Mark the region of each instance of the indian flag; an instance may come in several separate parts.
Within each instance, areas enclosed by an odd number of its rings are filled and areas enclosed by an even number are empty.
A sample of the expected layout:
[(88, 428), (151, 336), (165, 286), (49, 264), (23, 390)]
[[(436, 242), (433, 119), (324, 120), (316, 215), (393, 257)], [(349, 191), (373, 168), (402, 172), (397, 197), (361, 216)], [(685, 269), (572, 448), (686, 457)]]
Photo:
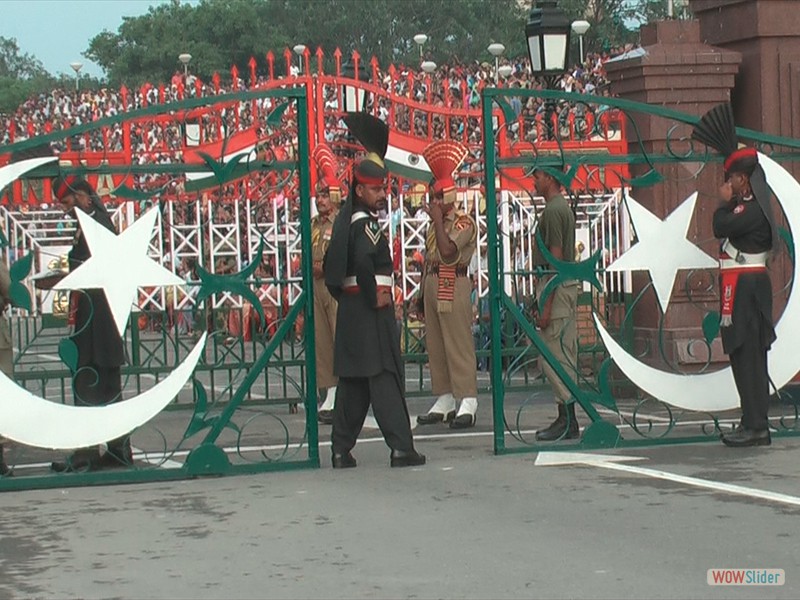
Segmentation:
[(387, 152), (384, 158), (387, 169), (396, 175), (408, 179), (421, 181), (428, 183), (432, 176), (430, 169), (422, 155), (424, 149), (429, 141), (404, 134), (394, 130), (390, 130)]

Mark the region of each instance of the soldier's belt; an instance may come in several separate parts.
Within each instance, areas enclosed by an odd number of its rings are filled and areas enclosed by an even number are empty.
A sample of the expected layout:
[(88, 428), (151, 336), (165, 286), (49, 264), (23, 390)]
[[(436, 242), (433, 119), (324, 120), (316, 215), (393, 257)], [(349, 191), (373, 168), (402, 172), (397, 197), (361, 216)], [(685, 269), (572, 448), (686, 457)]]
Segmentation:
[(727, 239), (722, 246), (722, 250), (719, 257), (720, 270), (735, 269), (764, 269), (766, 266), (768, 252), (754, 253), (755, 254), (741, 252), (731, 244)]
[[(439, 276), (440, 264), (435, 262), (427, 265), (426, 270), (427, 273)], [(468, 273), (468, 265), (460, 265), (455, 267), (455, 275), (465, 277)]]
[[(393, 291), (394, 285), (393, 276), (389, 275), (375, 275), (375, 280), (378, 291), (385, 290)], [(360, 289), (357, 282), (357, 278), (354, 276), (349, 276), (344, 279), (343, 284), (343, 292), (350, 294), (354, 294), (359, 293)]]
[(745, 270), (766, 270), (767, 253), (752, 254), (740, 253), (734, 258), (724, 252), (720, 254), (719, 260), (720, 270), (727, 270), (737, 269)]

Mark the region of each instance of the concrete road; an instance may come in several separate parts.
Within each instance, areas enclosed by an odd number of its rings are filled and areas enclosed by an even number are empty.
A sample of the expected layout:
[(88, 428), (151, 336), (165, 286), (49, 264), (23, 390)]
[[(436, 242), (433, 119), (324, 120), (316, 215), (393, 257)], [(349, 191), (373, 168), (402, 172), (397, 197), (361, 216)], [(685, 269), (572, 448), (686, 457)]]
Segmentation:
[[(800, 502), (797, 476), (800, 439), (777, 440), (770, 448), (735, 450), (712, 444), (616, 452), (645, 459), (622, 463), (645, 471), (615, 471), (592, 465), (536, 467), (536, 453), (493, 457), (489, 430), (458, 437), (443, 427), (416, 431), (419, 449), (430, 456), (428, 466), (411, 469), (389, 469), (387, 448), (371, 429), (354, 451), (360, 466), (352, 470), (332, 471), (327, 448), (322, 448), (323, 469), (172, 483), (0, 493), (0, 596), (6, 598), (776, 598), (800, 597), (800, 547), (797, 537)], [(711, 587), (706, 582), (708, 568), (784, 568), (787, 583), (780, 587)], [(721, 489), (720, 483), (783, 494), (778, 502)], [(711, 482), (707, 488), (645, 474), (657, 471)]]

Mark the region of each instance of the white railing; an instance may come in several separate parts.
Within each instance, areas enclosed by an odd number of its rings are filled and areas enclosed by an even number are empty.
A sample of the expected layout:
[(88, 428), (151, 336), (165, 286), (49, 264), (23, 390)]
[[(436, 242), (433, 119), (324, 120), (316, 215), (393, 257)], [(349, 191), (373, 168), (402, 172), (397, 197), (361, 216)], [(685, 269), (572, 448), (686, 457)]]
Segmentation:
[[(243, 200), (225, 204), (164, 202), (149, 249), (149, 255), (187, 281), (198, 279), (191, 270), (192, 262), (215, 274), (239, 272), (256, 258), (259, 246), (263, 242), (262, 265), (254, 275), (263, 281), (283, 280), (274, 284), (263, 284), (255, 291), (260, 299), (276, 305), (294, 303), (300, 293), (302, 282), (301, 265), (300, 224), (290, 205)], [(503, 239), (503, 281), (506, 292), (517, 297), (531, 296), (533, 289), (531, 261), (538, 215), (544, 206), (543, 198), (502, 191), (498, 208), (499, 231)], [(0, 219), (10, 245), (5, 258), (8, 264), (30, 252), (36, 256), (33, 273), (45, 271), (64, 257), (69, 250), (75, 229), (74, 221), (55, 210), (18, 212), (0, 206)], [(577, 224), (576, 242), (584, 244), (579, 258), (585, 259), (600, 248), (604, 249), (600, 264), (604, 268), (630, 246), (630, 223), (626, 209), (620, 211), (622, 194), (619, 190), (607, 195), (578, 197), (576, 206)], [(416, 253), (424, 257), (428, 216), (416, 206), (411, 207), (417, 213), (409, 217), (402, 209), (399, 215), (388, 213), (381, 218), (393, 251), (398, 234), (403, 259), (398, 262), (405, 299), (412, 299), (418, 293), (421, 277), (421, 265), (413, 260)], [(483, 201), (476, 189), (460, 192), (459, 204), (478, 224), (478, 250), (471, 263), (471, 275), (475, 275), (478, 294), (482, 296), (488, 292), (487, 232)], [(163, 310), (168, 306), (178, 310), (188, 310), (196, 304), (196, 287), (186, 285), (182, 290), (154, 288), (140, 289), (137, 308)], [(134, 203), (126, 203), (113, 210), (112, 217), (118, 228), (123, 229), (135, 219)], [(605, 277), (606, 291), (630, 291), (630, 274), (614, 273)], [(242, 307), (243, 299), (226, 291), (214, 297), (214, 307), (228, 306)], [(36, 312), (51, 312), (52, 297), (35, 290), (28, 280), (29, 288), (36, 299)], [(400, 195), (401, 206), (406, 198)]]

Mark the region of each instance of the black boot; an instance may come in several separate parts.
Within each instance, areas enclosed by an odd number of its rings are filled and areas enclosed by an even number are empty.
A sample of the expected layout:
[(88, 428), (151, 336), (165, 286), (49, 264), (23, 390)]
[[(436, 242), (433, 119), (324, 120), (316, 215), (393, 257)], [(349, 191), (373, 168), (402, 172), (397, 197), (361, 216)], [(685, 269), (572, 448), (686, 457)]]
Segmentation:
[(390, 463), (391, 467), (397, 467), (420, 466), (426, 464), (426, 457), (415, 450), (408, 451), (392, 450), (390, 456)]
[(535, 437), (537, 441), (553, 441), (565, 439), (573, 439), (578, 438), (580, 434), (575, 412), (575, 404), (571, 403), (565, 406), (563, 403), (558, 403), (558, 417), (547, 429), (537, 432)]
[(356, 460), (353, 456), (349, 451), (345, 453), (338, 453), (334, 451), (332, 454), (332, 467), (335, 469), (356, 468), (357, 464)]
[(733, 432), (726, 433), (721, 436), (722, 441), (726, 446), (733, 447), (765, 446), (771, 444), (771, 438), (769, 429), (757, 430), (752, 430), (739, 426)]
[(95, 447), (91, 448), (79, 449), (69, 456), (63, 461), (56, 461), (51, 463), (51, 469), (56, 472), (65, 472), (69, 473), (78, 472), (85, 472), (95, 470), (100, 466), (101, 459), (98, 448)]
[(7, 464), (4, 459), (4, 452), (2, 444), (0, 444), (0, 477), (8, 477), (13, 476), (13, 472), (11, 468)]
[(100, 458), (98, 466), (106, 468), (120, 468), (132, 466), (133, 464), (132, 450), (129, 436), (124, 436), (111, 441), (107, 445), (107, 450)]

